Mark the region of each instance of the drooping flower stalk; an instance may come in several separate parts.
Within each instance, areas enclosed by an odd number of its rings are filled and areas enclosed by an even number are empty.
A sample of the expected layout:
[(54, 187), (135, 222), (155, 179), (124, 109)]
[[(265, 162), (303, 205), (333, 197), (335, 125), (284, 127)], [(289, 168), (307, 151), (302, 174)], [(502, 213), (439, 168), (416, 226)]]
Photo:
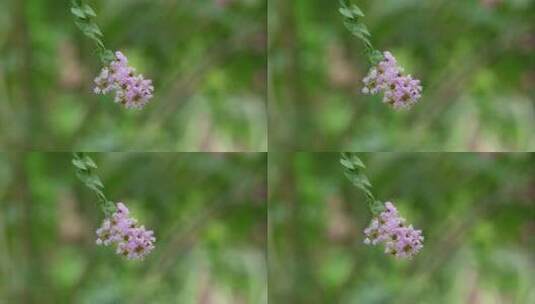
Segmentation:
[(102, 32), (93, 19), (96, 15), (95, 10), (81, 0), (71, 0), (71, 12), (75, 17), (75, 23), (80, 30), (89, 38), (95, 42), (101, 62), (104, 66), (99, 74), (94, 80), (95, 84), (94, 92), (97, 94), (106, 94), (111, 91), (115, 91), (115, 97), (114, 101), (129, 109), (134, 108), (139, 109), (144, 107), (153, 96), (154, 87), (151, 80), (144, 78), (142, 74), (136, 75), (134, 68), (128, 66), (128, 61), (125, 55), (119, 51), (114, 52), (110, 50), (104, 45)]
[(366, 53), (369, 61), (372, 66), (368, 74), (363, 80), (364, 86), (361, 93), (374, 95), (378, 93), (383, 93), (383, 102), (389, 105), (396, 110), (404, 109), (408, 109), (419, 101), (422, 91), (420, 80), (414, 79), (410, 74), (405, 76), (403, 68), (399, 66), (393, 55), (389, 51), (382, 52), (376, 49), (370, 41), (371, 35), (366, 26), (362, 21), (363, 13), (359, 7), (347, 0), (339, 0), (340, 4), (339, 12), (344, 16), (344, 25), (352, 34), (364, 43)]
[(355, 153), (343, 153), (340, 162), (344, 168), (344, 172), (346, 176), (355, 186), (363, 191), (367, 199), (369, 208), (373, 217), (368, 227), (364, 230), (365, 238), (364, 243), (368, 245), (375, 245), (382, 244), (385, 248), (385, 253), (391, 254), (398, 258), (410, 258), (417, 254), (423, 247), (423, 240), (422, 231), (414, 229), (412, 225), (407, 225), (405, 219), (399, 215), (397, 210), (392, 202), (383, 203), (375, 198), (372, 192), (372, 186), (367, 177), (363, 172), (365, 165)]
[(76, 167), (76, 174), (79, 180), (83, 183), (91, 190), (96, 194), (98, 200), (98, 204), (105, 215), (109, 216), (117, 210), (114, 203), (108, 199), (104, 193), (104, 186), (100, 178), (94, 171), (94, 170), (98, 168), (96, 164), (89, 156), (84, 153), (77, 152), (73, 154), (72, 164)]
[(152, 230), (147, 230), (144, 226), (137, 223), (137, 220), (130, 216), (128, 208), (121, 202), (115, 203), (108, 200), (103, 191), (104, 187), (99, 177), (93, 172), (97, 167), (94, 161), (88, 156), (83, 153), (75, 153), (72, 162), (76, 169), (77, 177), (91, 190), (97, 195), (98, 202), (105, 216), (105, 218), (100, 228), (96, 230), (97, 237), (96, 244), (105, 246), (114, 245), (116, 249), (116, 253), (131, 260), (141, 260), (155, 248), (154, 243), (156, 240)]
[(113, 60), (113, 52), (106, 47), (102, 39), (103, 38), (103, 34), (98, 25), (93, 19), (97, 16), (94, 9), (89, 5), (82, 0), (71, 0), (71, 6), (70, 10), (74, 17), (76, 26), (80, 29), (85, 36), (95, 42), (100, 59), (103, 64), (107, 64)]

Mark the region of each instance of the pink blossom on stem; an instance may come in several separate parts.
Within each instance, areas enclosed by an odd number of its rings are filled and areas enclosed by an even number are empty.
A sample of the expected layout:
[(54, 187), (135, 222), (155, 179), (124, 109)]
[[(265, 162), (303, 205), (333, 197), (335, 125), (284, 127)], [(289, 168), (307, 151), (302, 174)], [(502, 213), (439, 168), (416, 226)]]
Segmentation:
[(154, 87), (151, 80), (145, 79), (142, 74), (136, 75), (135, 73), (135, 69), (129, 66), (127, 58), (121, 52), (117, 51), (115, 54), (116, 59), (109, 64), (109, 66), (103, 68), (98, 76), (94, 79), (95, 85), (94, 92), (97, 94), (106, 94), (113, 90), (115, 91), (115, 97), (114, 101), (121, 104), (127, 108), (143, 108), (153, 96)]
[(116, 211), (111, 217), (104, 220), (101, 227), (96, 231), (97, 237), (96, 244), (106, 246), (115, 245), (117, 254), (124, 256), (129, 259), (134, 260), (141, 260), (155, 248), (154, 243), (156, 239), (152, 230), (148, 230), (143, 226), (139, 226), (136, 219), (129, 216), (129, 210), (123, 203), (118, 202)]
[(383, 93), (383, 102), (389, 104), (395, 109), (407, 109), (416, 104), (421, 97), (422, 87), (419, 80), (413, 79), (411, 75), (403, 75), (403, 69), (398, 64), (396, 60), (390, 52), (386, 51), (384, 54), (384, 59), (375, 66), (371, 68), (367, 76), (363, 79), (364, 87), (361, 91), (365, 94), (370, 94), (374, 95), (381, 92)]
[(385, 248), (385, 252), (393, 255), (399, 258), (410, 258), (418, 253), (423, 247), (423, 238), (421, 230), (414, 229), (412, 225), (406, 226), (405, 219), (400, 216), (394, 205), (390, 202), (385, 202), (385, 210), (372, 220), (368, 227), (364, 230), (365, 238), (364, 243), (370, 245), (384, 244)]

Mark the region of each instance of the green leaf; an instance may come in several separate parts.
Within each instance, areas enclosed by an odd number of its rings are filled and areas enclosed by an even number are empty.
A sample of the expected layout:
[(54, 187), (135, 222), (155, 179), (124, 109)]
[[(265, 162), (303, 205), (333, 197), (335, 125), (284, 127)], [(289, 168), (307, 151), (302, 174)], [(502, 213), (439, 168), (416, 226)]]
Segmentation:
[(76, 26), (85, 34), (85, 33), (89, 32), (89, 26), (87, 22), (83, 21), (77, 21), (79, 20), (75, 21)]
[(102, 36), (103, 36), (103, 35), (100, 29), (97, 24), (93, 23), (89, 23), (89, 28), (90, 32), (91, 32), (97, 35)]
[[(341, 162), (346, 168), (353, 169), (357, 169), (357, 167), (364, 169), (366, 168), (364, 164), (357, 155), (358, 154), (352, 153), (342, 153), (342, 155)], [(347, 166), (343, 164), (347, 164), (351, 164)], [(342, 160), (345, 160), (345, 162), (343, 163), (342, 162)]]
[(348, 0), (339, 0), (339, 3), (342, 8), (348, 8), (350, 4), (350, 1)]
[(353, 164), (350, 160), (343, 158), (339, 160), (342, 165), (343, 166), (348, 169), (355, 169), (355, 168)]
[(107, 65), (114, 60), (115, 60), (115, 56), (112, 51), (108, 50), (105, 50), (100, 52), (100, 58), (103, 64)]
[(351, 183), (362, 191), (366, 195), (368, 203), (371, 210), (371, 205), (375, 200), (374, 196), (371, 190), (372, 186), (368, 178), (362, 171), (365, 167), (364, 163), (359, 158), (356, 153), (342, 153), (342, 158), (341, 156), (340, 162), (344, 168), (344, 175), (349, 179)]
[(87, 18), (86, 17), (86, 15), (83, 10), (77, 7), (72, 7), (71, 9), (71, 13), (77, 17), (83, 19)]
[(368, 36), (372, 36), (371, 35), (365, 24), (361, 23), (357, 23), (359, 24), (356, 24), (356, 27), (358, 31)]
[(339, 9), (340, 15), (341, 13), (344, 17), (348, 18), (352, 18), (354, 17), (350, 9), (346, 8), (343, 8), (343, 7)]
[(352, 34), (357, 37), (368, 47), (372, 46), (371, 45), (371, 42), (368, 37), (365, 36), (361, 33), (356, 32)]
[(71, 0), (71, 6), (76, 7), (80, 7), (82, 4), (82, 0)]
[(99, 28), (96, 24), (88, 22), (84, 21), (75, 21), (75, 23), (80, 30), (87, 36), (93, 39), (97, 39), (99, 35), (100, 36), (104, 36), (103, 35)]
[(373, 195), (370, 190), (363, 185), (361, 184), (353, 184), (362, 191), (363, 191), (365, 195), (366, 195), (368, 199), (373, 199), (374, 196)]
[(346, 175), (351, 182), (356, 186), (361, 187), (366, 189), (369, 187), (371, 187), (371, 185), (367, 177), (361, 173), (355, 174), (354, 172), (348, 171)]
[(87, 15), (90, 16), (95, 17), (97, 16), (95, 12), (88, 4), (84, 4), (82, 7), (83, 12)]
[(78, 171), (77, 170), (76, 175), (80, 181), (81, 181), (86, 185), (88, 185), (89, 184), (88, 179), (89, 173), (86, 171)]
[(375, 50), (370, 40), (371, 35), (365, 24), (360, 21), (360, 18), (365, 16), (361, 9), (356, 5), (351, 3), (350, 0), (340, 0), (340, 6), (339, 11), (344, 17), (344, 25), (352, 34), (358, 38), (364, 43), (368, 57), (371, 63), (375, 65), (377, 57), (370, 57), (370, 53)]
[(356, 5), (355, 4), (351, 4), (349, 0), (341, 0), (340, 3), (340, 7), (339, 12), (344, 16), (347, 18), (352, 19), (356, 19), (359, 17), (363, 17), (365, 16), (361, 9)]
[(359, 180), (359, 182), (368, 187), (370, 187), (372, 186), (367, 176), (362, 173), (359, 173), (357, 176)]
[(90, 173), (86, 171), (78, 171), (77, 174), (78, 178), (88, 187), (92, 188), (93, 189), (97, 187), (99, 188), (103, 188), (104, 187), (99, 177)]
[(88, 176), (90, 176), (88, 171), (77, 171), (76, 174), (79, 179), (85, 184), (87, 185), (90, 184), (90, 180), (89, 182), (90, 177)]
[(76, 175), (84, 185), (94, 192), (98, 198), (100, 203), (104, 204), (108, 202), (107, 198), (103, 192), (104, 186), (98, 175), (94, 174), (90, 169), (96, 169), (97, 167), (96, 163), (88, 156), (83, 153), (74, 153), (74, 158), (73, 156), (72, 162), (77, 169), (76, 171)]
[(82, 27), (80, 28), (84, 33), (85, 35), (90, 37), (91, 38), (100, 36), (102, 37), (103, 35), (98, 26), (94, 23), (83, 23), (85, 24), (80, 26)]
[(95, 175), (90, 175), (88, 180), (90, 181), (91, 185), (93, 185), (100, 188), (104, 188), (104, 187), (99, 177)]
[(375, 215), (377, 215), (384, 211), (385, 209), (385, 207), (383, 203), (379, 201), (375, 200), (370, 204), (370, 208), (371, 212)]
[(87, 170), (87, 167), (85, 162), (79, 159), (73, 159), (72, 162), (74, 166), (81, 170)]
[(352, 4), (350, 8), (351, 13), (355, 16), (365, 17), (363, 16), (365, 16), (361, 9), (356, 5), (354, 4)]
[(362, 161), (361, 161), (359, 157), (354, 154), (353, 154), (351, 158), (351, 161), (354, 165), (355, 166), (359, 167), (363, 169), (367, 168), (366, 167)]
[(95, 42), (99, 48), (100, 50), (104, 50), (105, 48), (105, 46), (102, 40), (94, 35), (95, 34), (91, 34), (91, 36), (90, 36)]
[(76, 24), (81, 30), (84, 34), (84, 35), (93, 40), (94, 40), (98, 47), (103, 50), (105, 47), (103, 42), (98, 35), (102, 36), (102, 34), (98, 28), (94, 28), (90, 25), (92, 24), (87, 24), (79, 22), (76, 22)]
[(105, 200), (105, 198), (104, 194), (101, 190), (101, 189), (94, 185), (87, 185), (87, 187), (95, 192), (97, 196), (100, 200)]
[(369, 59), (372, 64), (375, 65), (384, 59), (384, 58), (383, 54), (379, 51), (378, 50), (374, 50), (368, 54)]
[(88, 167), (95, 168), (95, 169), (98, 168), (96, 164), (89, 156), (85, 156), (83, 162), (84, 160), (84, 162)]
[(103, 204), (101, 206), (102, 211), (104, 212), (107, 217), (111, 216), (116, 210), (116, 206), (113, 202), (105, 200)]
[(366, 26), (362, 23), (357, 23), (351, 20), (345, 20), (344, 23), (347, 29), (353, 34), (360, 37), (371, 36)]

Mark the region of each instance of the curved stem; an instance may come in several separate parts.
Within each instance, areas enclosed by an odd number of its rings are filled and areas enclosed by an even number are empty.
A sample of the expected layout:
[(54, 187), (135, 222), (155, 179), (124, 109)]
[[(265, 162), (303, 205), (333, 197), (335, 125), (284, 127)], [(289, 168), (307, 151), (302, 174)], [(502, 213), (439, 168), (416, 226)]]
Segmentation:
[(347, 178), (358, 188), (365, 194), (367, 200), (368, 206), (372, 214), (376, 215), (384, 210), (384, 206), (382, 202), (376, 199), (372, 192), (372, 186), (367, 176), (362, 172), (366, 167), (356, 153), (342, 153), (340, 163), (344, 168), (344, 173)]
[(81, 152), (74, 152), (72, 162), (76, 169), (76, 174), (80, 181), (81, 181), (91, 190), (96, 194), (100, 207), (107, 217), (114, 213), (116, 208), (114, 203), (108, 200), (103, 191), (104, 187), (99, 176), (92, 170), (97, 169), (96, 163), (88, 156)]
[(344, 24), (347, 29), (356, 37), (363, 42), (365, 49), (366, 54), (370, 63), (373, 65), (375, 65), (383, 59), (382, 53), (374, 47), (371, 41), (371, 35), (366, 26), (362, 21), (362, 18), (365, 16), (361, 9), (356, 5), (352, 4), (350, 0), (339, 0), (340, 7), (339, 12), (344, 18)]
[(107, 49), (103, 41), (103, 34), (99, 27), (92, 19), (97, 16), (94, 9), (88, 4), (81, 0), (71, 0), (71, 5), (70, 10), (75, 19), (75, 23), (77, 27), (81, 30), (84, 35), (89, 38), (95, 42), (100, 59), (102, 63), (106, 65), (110, 63), (114, 58), (113, 52)]

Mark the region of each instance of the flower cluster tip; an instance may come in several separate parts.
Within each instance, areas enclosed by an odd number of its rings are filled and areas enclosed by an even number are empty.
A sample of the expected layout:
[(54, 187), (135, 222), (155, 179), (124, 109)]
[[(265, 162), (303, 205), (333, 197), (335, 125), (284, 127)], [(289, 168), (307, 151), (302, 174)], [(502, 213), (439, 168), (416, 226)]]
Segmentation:
[(135, 108), (139, 109), (144, 107), (150, 100), (153, 96), (154, 88), (150, 79), (144, 79), (143, 74), (136, 75), (134, 68), (128, 66), (128, 61), (126, 56), (119, 51), (115, 52), (115, 59), (108, 66), (103, 68), (98, 76), (94, 81), (96, 86), (93, 91), (97, 94), (106, 94), (111, 91), (115, 91), (115, 97), (114, 101), (121, 104), (127, 108)]
[(390, 202), (385, 202), (385, 210), (372, 220), (368, 227), (364, 231), (366, 237), (363, 243), (370, 245), (374, 245), (383, 244), (385, 248), (385, 253), (391, 254), (399, 258), (410, 258), (418, 253), (423, 247), (424, 238), (421, 230), (414, 229), (412, 225), (406, 225), (405, 219), (400, 216), (394, 205)]
[(416, 104), (421, 97), (422, 87), (419, 80), (415, 79), (410, 75), (403, 74), (403, 68), (399, 66), (395, 58), (390, 52), (386, 51), (383, 59), (375, 66), (371, 68), (367, 76), (363, 79), (364, 87), (361, 91), (365, 94), (370, 94), (374, 95), (381, 92), (383, 93), (383, 102), (390, 105), (396, 110), (409, 108)]
[(155, 248), (154, 243), (156, 240), (152, 230), (148, 230), (143, 226), (138, 224), (136, 219), (130, 217), (128, 208), (120, 202), (116, 204), (117, 210), (113, 213), (111, 217), (107, 218), (103, 221), (102, 226), (96, 231), (97, 237), (96, 244), (101, 245), (108, 246), (112, 244), (116, 246), (116, 253), (125, 257), (131, 260), (141, 260)]

